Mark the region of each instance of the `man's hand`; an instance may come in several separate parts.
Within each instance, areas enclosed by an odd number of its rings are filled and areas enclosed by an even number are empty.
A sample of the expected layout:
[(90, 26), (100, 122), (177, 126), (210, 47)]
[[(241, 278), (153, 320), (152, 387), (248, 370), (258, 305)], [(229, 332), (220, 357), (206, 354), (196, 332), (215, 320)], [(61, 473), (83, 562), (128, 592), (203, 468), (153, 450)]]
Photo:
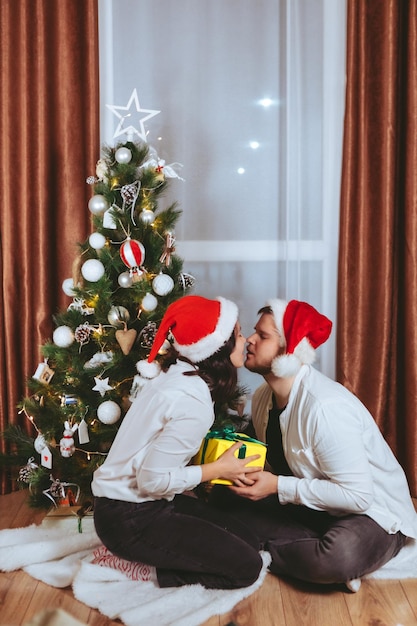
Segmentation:
[(229, 487), (229, 489), (238, 495), (254, 501), (265, 498), (270, 495), (277, 494), (278, 492), (278, 476), (266, 471), (260, 471), (247, 476), (245, 481), (241, 481), (239, 486), (235, 480), (235, 485)]

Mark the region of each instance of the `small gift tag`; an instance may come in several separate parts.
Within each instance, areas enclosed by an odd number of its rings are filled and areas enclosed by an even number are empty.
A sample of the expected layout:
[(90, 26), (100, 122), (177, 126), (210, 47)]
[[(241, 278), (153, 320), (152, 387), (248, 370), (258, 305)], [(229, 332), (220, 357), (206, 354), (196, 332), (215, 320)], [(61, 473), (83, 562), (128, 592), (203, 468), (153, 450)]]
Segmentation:
[(53, 370), (48, 366), (47, 361), (43, 361), (45, 362), (39, 364), (34, 374), (33, 373), (33, 378), (36, 379), (45, 384), (48, 384), (52, 378), (54, 374), (54, 370)]
[(80, 445), (84, 444), (89, 443), (89, 439), (88, 426), (84, 418), (83, 418), (78, 427), (78, 436)]
[(47, 445), (46, 447), (42, 449), (41, 453), (41, 465), (46, 468), (48, 469), (52, 469), (52, 455), (51, 451)]
[(117, 229), (117, 224), (113, 215), (109, 208), (103, 215), (103, 228), (112, 229)]

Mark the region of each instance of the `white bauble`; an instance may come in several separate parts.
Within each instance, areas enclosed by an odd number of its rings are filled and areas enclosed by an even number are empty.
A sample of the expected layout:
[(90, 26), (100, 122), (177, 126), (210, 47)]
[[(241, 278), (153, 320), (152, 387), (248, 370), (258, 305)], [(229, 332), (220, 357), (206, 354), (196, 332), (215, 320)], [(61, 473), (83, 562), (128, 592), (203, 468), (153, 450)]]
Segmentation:
[(130, 162), (132, 158), (132, 153), (129, 149), (125, 147), (121, 147), (116, 150), (115, 154), (115, 158), (118, 163), (122, 164), (126, 164)]
[(127, 288), (131, 287), (133, 283), (133, 279), (129, 272), (122, 272), (118, 277), (118, 282), (119, 286), (123, 288)]
[(101, 233), (95, 232), (90, 235), (89, 239), (89, 243), (91, 247), (97, 250), (101, 249), (105, 246), (106, 242), (106, 238)]
[(75, 295), (73, 290), (74, 288), (74, 282), (72, 278), (67, 278), (66, 280), (65, 278), (62, 284), (62, 289), (64, 293), (68, 296), (72, 297)]
[(98, 194), (91, 197), (88, 203), (88, 207), (91, 213), (97, 216), (103, 215), (105, 211), (109, 208), (108, 200), (102, 195)]
[(130, 315), (128, 310), (123, 306), (112, 306), (109, 311), (107, 318), (109, 322), (112, 326), (117, 327), (122, 326), (130, 320)]
[(69, 347), (74, 341), (74, 334), (71, 328), (67, 326), (63, 325), (56, 328), (53, 333), (53, 342), (58, 346), (64, 348)]
[(174, 286), (174, 282), (172, 278), (167, 274), (161, 273), (154, 278), (152, 283), (152, 287), (156, 294), (160, 296), (164, 296), (168, 294), (173, 290)]
[(89, 259), (83, 264), (81, 268), (81, 272), (83, 276), (87, 281), (92, 282), (97, 282), (104, 275), (105, 271), (104, 266), (102, 262), (96, 259)]
[(142, 301), (141, 305), (142, 309), (149, 312), (155, 310), (158, 304), (157, 298), (151, 294), (149, 293), (147, 294), (146, 294)]
[(149, 209), (146, 209), (142, 210), (139, 217), (143, 224), (151, 224), (153, 223), (155, 219), (155, 215), (153, 211)]
[(97, 412), (97, 416), (99, 420), (103, 423), (108, 425), (116, 423), (119, 419), (121, 415), (121, 410), (119, 406), (116, 402), (108, 400), (102, 403), (98, 407)]

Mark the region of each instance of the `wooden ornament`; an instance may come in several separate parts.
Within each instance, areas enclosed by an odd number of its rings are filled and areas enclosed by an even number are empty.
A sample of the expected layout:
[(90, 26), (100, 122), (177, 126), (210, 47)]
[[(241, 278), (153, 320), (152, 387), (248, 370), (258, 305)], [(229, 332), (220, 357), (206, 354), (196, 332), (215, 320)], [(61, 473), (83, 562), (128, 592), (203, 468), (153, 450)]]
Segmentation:
[(137, 335), (137, 331), (134, 329), (125, 329), (123, 330), (117, 330), (115, 334), (117, 340), (121, 348), (124, 355), (128, 355), (136, 339)]
[(77, 285), (83, 286), (83, 278), (81, 272), (81, 267), (83, 263), (83, 259), (81, 254), (74, 259), (72, 266), (72, 273), (73, 285), (75, 286), (79, 286)]

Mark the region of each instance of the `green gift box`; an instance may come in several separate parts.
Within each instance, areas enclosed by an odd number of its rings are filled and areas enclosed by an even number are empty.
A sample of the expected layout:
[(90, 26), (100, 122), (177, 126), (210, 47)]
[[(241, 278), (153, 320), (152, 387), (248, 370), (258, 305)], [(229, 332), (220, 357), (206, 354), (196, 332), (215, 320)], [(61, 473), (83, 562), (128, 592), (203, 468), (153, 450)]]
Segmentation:
[[(253, 455), (260, 455), (260, 457), (248, 463), (248, 466), (264, 466), (266, 458), (266, 453), (267, 445), (243, 433), (237, 433), (233, 428), (225, 428), (220, 430), (213, 430), (208, 433), (202, 443), (198, 452), (194, 458), (194, 464), (204, 464), (213, 462), (217, 459), (229, 448), (236, 442), (242, 442), (242, 446), (235, 452), (235, 456), (242, 459)], [(209, 481), (214, 484), (232, 485), (231, 481), (218, 478)]]

